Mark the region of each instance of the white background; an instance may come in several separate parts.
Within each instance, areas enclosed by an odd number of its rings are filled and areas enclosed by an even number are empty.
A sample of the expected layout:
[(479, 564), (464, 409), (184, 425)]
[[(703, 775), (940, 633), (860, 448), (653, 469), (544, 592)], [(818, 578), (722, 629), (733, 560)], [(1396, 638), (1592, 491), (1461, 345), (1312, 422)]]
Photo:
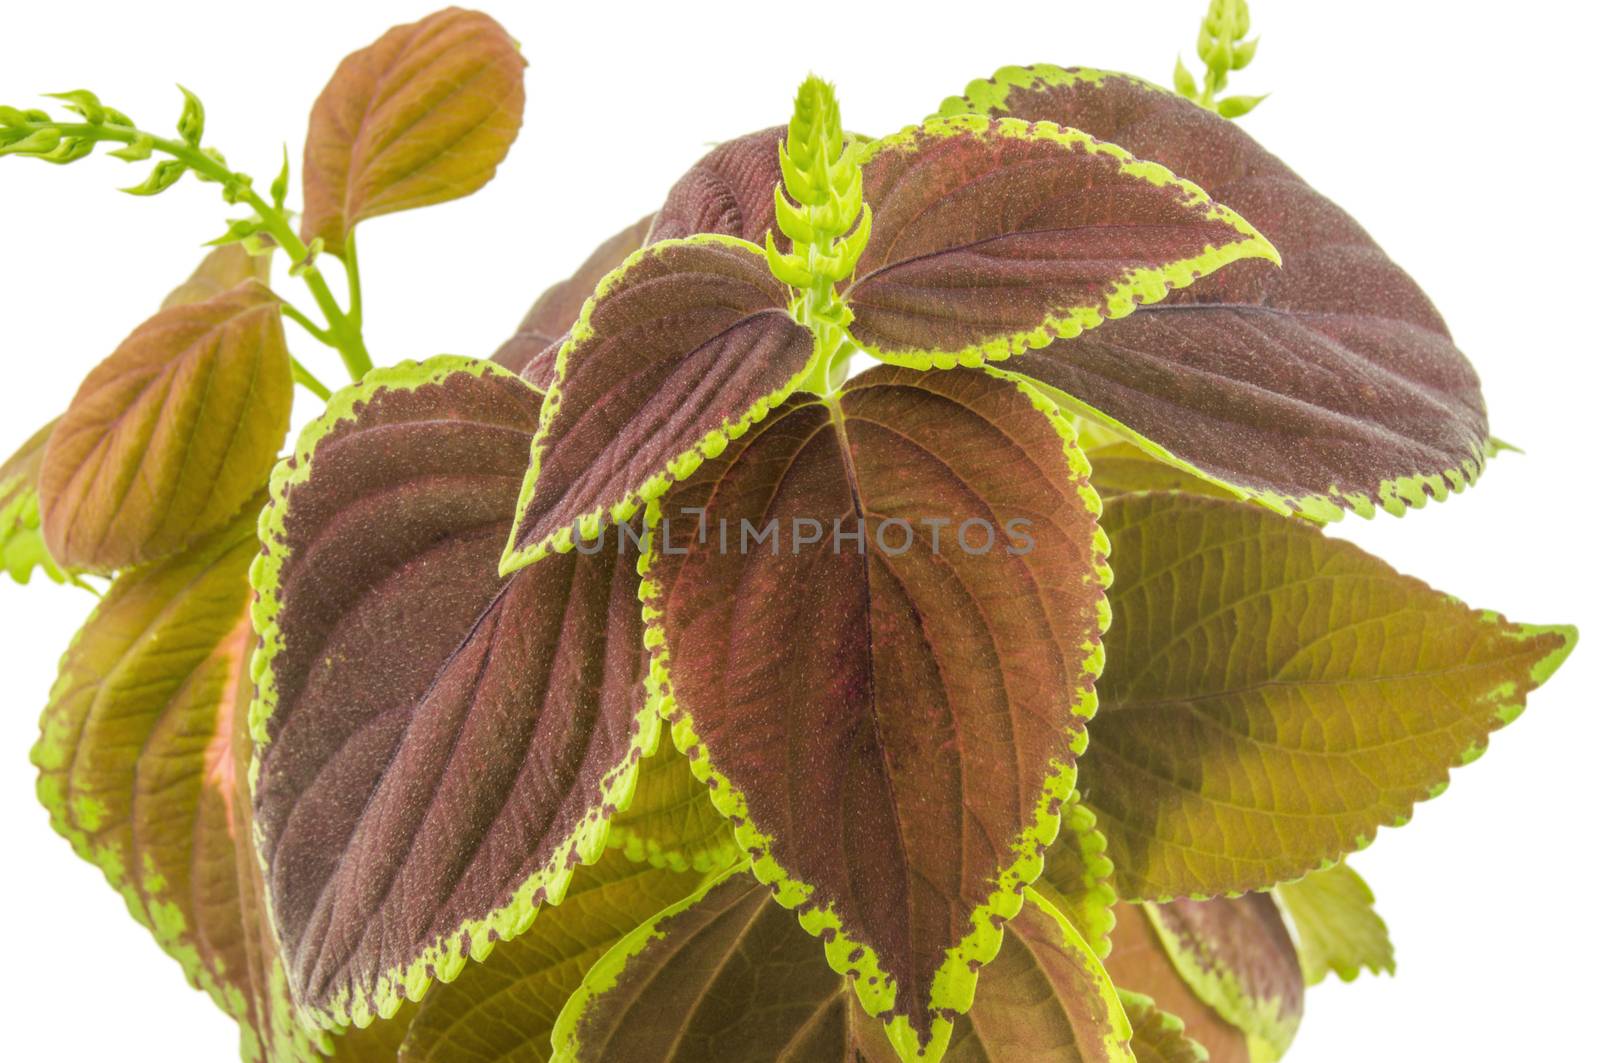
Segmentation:
[[(1254, 16), (1264, 44), (1236, 90), (1274, 93), (1244, 126), (1361, 221), (1432, 294), (1482, 375), (1496, 433), (1528, 451), (1495, 459), (1478, 488), (1404, 518), (1348, 519), (1336, 529), (1434, 585), (1518, 620), (1585, 624), (1589, 639), (1528, 712), (1402, 832), (1387, 831), (1353, 862), (1375, 889), (1399, 950), (1399, 976), (1318, 987), (1291, 1059), (1304, 1061), (1573, 1059), (1593, 1016), (1600, 937), (1592, 910), (1593, 787), (1600, 725), (1593, 701), (1600, 636), (1595, 594), (1595, 208), (1592, 7), (1546, 0), (1502, 6), (1258, 0)], [(673, 179), (712, 142), (786, 120), (793, 86), (810, 70), (837, 82), (849, 128), (876, 134), (919, 119), (968, 82), (1010, 62), (1100, 65), (1166, 81), (1177, 51), (1190, 52), (1203, 0), (882, 4), (816, 0), (779, 7), (681, 2), (624, 7), (615, 4), (491, 5), (529, 57), (527, 123), (509, 162), (485, 192), (459, 203), (371, 222), (361, 230), (370, 346), (379, 362), (446, 352), (486, 355), (510, 332), (536, 293), (572, 269), (600, 239), (653, 208)], [(235, 1032), (131, 920), (96, 869), (74, 858), (35, 802), (28, 753), (61, 650), (92, 604), (88, 594), (38, 581), (25, 589), (0, 579), (0, 833), (8, 1042), (28, 1058), (215, 1060), (234, 1058)], [(287, 141), (296, 163), (309, 105), (342, 55), (430, 7), (280, 0), (272, 4), (79, 2), (7, 13), (0, 102), (31, 107), (31, 93), (88, 87), (151, 129), (169, 128), (179, 113), (178, 79), (208, 104), (208, 140), (265, 185)], [(215, 188), (186, 181), (153, 201), (116, 194), (145, 170), (97, 156), (64, 169), (0, 158), (0, 451), (7, 452), (68, 402), (79, 380), (186, 275), (225, 215)], [(340, 374), (333, 354), (294, 334), (300, 356), (331, 382)], [(308, 305), (296, 281), (280, 288)]]

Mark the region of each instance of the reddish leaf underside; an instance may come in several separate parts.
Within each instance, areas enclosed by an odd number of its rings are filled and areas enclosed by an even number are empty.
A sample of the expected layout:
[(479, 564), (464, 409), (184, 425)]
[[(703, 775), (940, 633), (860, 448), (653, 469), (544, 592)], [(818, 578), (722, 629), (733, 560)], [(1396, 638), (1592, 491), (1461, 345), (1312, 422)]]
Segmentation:
[(481, 958), (497, 939), (523, 931), (540, 902), (560, 898), (573, 865), (601, 855), (604, 821), (655, 734), (638, 692), (640, 626), (633, 555), (616, 549), (555, 557), (502, 581), (496, 571), (541, 400), (538, 392), (491, 363), (437, 359), (378, 372), (337, 398), (275, 478), (258, 570), (261, 688), (253, 714), (258, 744), (257, 827), (273, 911), (296, 995), (321, 1023), (362, 1025), (460, 970), (468, 951)]
[(1479, 473), (1490, 441), (1478, 378), (1424, 293), (1343, 210), (1321, 195), (1235, 124), (1144, 81), (1121, 75), (1039, 66), (1009, 69), (946, 104), (944, 114), (973, 110), (1076, 127), (1171, 168), (1248, 218), (1282, 253), (1282, 270), (1257, 261), (1226, 269), (1159, 304), (1077, 340), (1024, 356), (1009, 366), (1070, 395), (1185, 463), (1285, 510), (1328, 520), (1343, 506), (1368, 514), (1378, 505), (1397, 512), (1464, 486)]
[(813, 354), (813, 337), (787, 313), (788, 289), (770, 275), (763, 255), (753, 246), (731, 238), (702, 237), (652, 245), (607, 279), (559, 354), (556, 382), (546, 401), (504, 566), (511, 568), (599, 533), (611, 521), (625, 519), (674, 478), (681, 478), (793, 390)]
[(301, 234), (308, 243), (320, 237), (330, 252), (341, 254), (350, 231), (363, 219), (460, 198), (486, 185), (506, 155), (521, 125), (524, 104), (523, 59), (515, 43), (498, 23), (483, 13), (447, 8), (414, 23), (394, 27), (371, 45), (345, 58), (313, 106), (304, 154), (305, 212)]
[(858, 342), (877, 356), (922, 367), (1003, 359), (1119, 317), (1237, 259), (1272, 257), (1272, 249), (1243, 221), (1180, 177), (1070, 129), (969, 116), (934, 120), (868, 146), (864, 170), (864, 197), (872, 212), (872, 235), (845, 296), (856, 318), (850, 330)]
[(86, 377), (51, 437), (40, 474), (40, 501), (46, 540), (52, 556), (65, 565), (106, 572), (169, 555), (225, 524), (265, 482), (289, 423), (293, 383), (277, 298), (257, 281), (248, 280), (203, 302), (169, 305), (139, 327)]
[[(974, 371), (928, 374), (884, 367), (850, 382), (836, 407), (797, 396), (665, 498), (650, 574), (660, 667), (670, 674), (669, 714), (679, 746), (712, 775), (713, 795), (724, 811), (748, 820), (739, 840), (757, 856), (757, 870), (826, 942), (836, 968), (852, 970), (868, 1009), (905, 1017), (924, 1039), (939, 1009), (964, 1009), (975, 968), (992, 957), (997, 921), (1012, 914), (1054, 831), (1092, 701), (1103, 602), (1101, 546), (1081, 460), (1065, 454), (1057, 427), (1012, 385)], [(1032, 548), (1009, 552), (1007, 530), (1020, 517)], [(834, 522), (847, 534), (864, 520), (865, 543), (831, 539)], [(807, 521), (827, 530), (809, 545), (792, 533)], [(936, 551), (926, 521), (948, 520)], [(744, 541), (775, 520), (778, 539)], [(994, 531), (994, 548), (981, 553), (983, 525)]]

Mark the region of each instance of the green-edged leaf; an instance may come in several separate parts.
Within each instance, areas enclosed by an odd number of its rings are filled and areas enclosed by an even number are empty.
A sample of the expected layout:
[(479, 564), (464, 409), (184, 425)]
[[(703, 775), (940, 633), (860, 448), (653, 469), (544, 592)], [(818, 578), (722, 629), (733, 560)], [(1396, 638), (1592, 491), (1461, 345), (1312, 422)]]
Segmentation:
[(1087, 418), (1077, 417), (1073, 421), (1080, 445), (1091, 465), (1091, 483), (1103, 499), (1122, 494), (1152, 491), (1182, 491), (1214, 497), (1234, 498), (1234, 493), (1225, 488), (1153, 457), (1138, 446), (1105, 426)]
[(1247, 1036), (1252, 1063), (1273, 1063), (1287, 1051), (1303, 1015), (1305, 985), (1293, 942), (1271, 895), (1255, 892), (1241, 897), (1196, 901), (1181, 899), (1164, 905), (1144, 905), (1144, 912), (1174, 967), (1199, 999)]
[(304, 156), (305, 213), (301, 232), (306, 242), (321, 238), (329, 252), (342, 255), (348, 233), (363, 219), (461, 198), (488, 184), (521, 127), (524, 104), (523, 59), (514, 41), (494, 19), (482, 13), (449, 7), (414, 23), (396, 26), (371, 45), (344, 58), (312, 109)]
[(922, 368), (978, 364), (1024, 353), (1125, 315), (1232, 262), (1255, 257), (1276, 262), (1276, 251), (1246, 221), (1161, 165), (1138, 160), (1121, 149), (1070, 128), (969, 115), (937, 119), (868, 145), (863, 155), (864, 197), (872, 212), (872, 235), (845, 295), (854, 316), (851, 334), (868, 352), (891, 362)]
[(1119, 996), (1133, 1031), (1130, 1047), (1139, 1063), (1208, 1063), (1209, 1056), (1204, 1047), (1187, 1036), (1181, 1019), (1159, 1008), (1151, 997), (1129, 991), (1122, 991)]
[[(676, 739), (754, 859), (755, 872), (824, 944), (835, 970), (848, 972), (869, 1013), (882, 1016), (900, 1045), (929, 1041), (970, 1005), (977, 968), (995, 955), (1003, 921), (1013, 915), (1056, 833), (1092, 709), (1104, 612), (1105, 544), (1094, 523), (1098, 504), (1067, 426), (1039, 396), (974, 370), (932, 375), (885, 367), (850, 381), (836, 403), (796, 396), (660, 502), (646, 588), (653, 685)], [(946, 521), (935, 547), (930, 521)]]
[(727, 867), (742, 855), (729, 822), (717, 811), (704, 784), (693, 773), (689, 761), (669, 743), (662, 743), (662, 749), (640, 765), (638, 784), (630, 804), (612, 820), (608, 844), (621, 850), (629, 859), (677, 871), (711, 872)]
[(1106, 853), (1108, 842), (1097, 828), (1094, 815), (1075, 793), (1062, 814), (1062, 829), (1057, 842), (1046, 855), (1044, 870), (1034, 886), (1070, 922), (1102, 959), (1109, 954), (1115, 918), (1113, 910), (1117, 897), (1113, 885), (1114, 869)]
[(547, 396), (502, 567), (507, 572), (600, 534), (609, 523), (620, 522), (742, 434), (797, 387), (814, 355), (814, 337), (787, 313), (788, 289), (770, 275), (764, 254), (752, 244), (730, 237), (706, 235), (649, 245), (604, 279), (556, 357), (556, 382)]
[[(557, 1021), (554, 1041), (557, 1057), (576, 1061), (657, 1060), (667, 1063), (707, 1060), (772, 1060), (781, 1063), (887, 1063), (897, 1055), (878, 1028), (853, 1002), (848, 980), (827, 967), (806, 934), (758, 882), (735, 870), (640, 926), (596, 963)], [(1050, 906), (1030, 893), (995, 961), (998, 975), (987, 983), (969, 1015), (958, 1018), (945, 1058), (963, 1063), (1133, 1061), (1126, 1044), (1130, 1033), (1110, 980), (1088, 948)]]
[(368, 1024), (489, 952), (494, 942), (524, 932), (541, 903), (560, 899), (576, 864), (594, 862), (604, 850), (606, 819), (632, 792), (638, 759), (655, 748), (660, 722), (643, 704), (634, 548), (568, 554), (503, 581), (496, 571), (542, 396), (493, 362), (441, 358), (370, 372), (362, 383), (338, 393), (276, 473), (260, 532), (265, 551), (255, 566), (258, 694), (253, 707), (256, 831), (274, 918), (296, 999), (322, 1025)]
[[(1122, 904), (1117, 907), (1113, 950), (1104, 965), (1117, 987), (1124, 992), (1123, 1001), (1135, 1030), (1135, 1046), (1139, 1045), (1139, 1031), (1149, 1023), (1141, 1020), (1141, 1009), (1136, 1001), (1130, 1006), (1129, 993), (1152, 999), (1154, 1006), (1178, 1021), (1186, 1039), (1198, 1045), (1208, 1063), (1253, 1063), (1250, 1044), (1244, 1032), (1233, 1026), (1198, 996), (1173, 963), (1144, 908), (1135, 904)], [(1142, 1063), (1147, 1060), (1135, 1047), (1135, 1052)], [(1187, 1063), (1185, 1055), (1176, 1056)]]
[(532, 306), (514, 334), (494, 353), (493, 360), (518, 374), (541, 390), (547, 390), (555, 380), (555, 359), (565, 335), (578, 319), (583, 306), (601, 280), (643, 245), (655, 215), (643, 218), (604, 241), (583, 263), (572, 276), (548, 288)]
[(224, 294), (247, 280), (256, 280), (265, 285), (270, 281), (271, 255), (250, 255), (240, 244), (229, 244), (209, 251), (187, 280), (169, 293), (160, 305), (162, 309), (204, 302)]
[(257, 550), (254, 507), (183, 554), (122, 575), (108, 591), (63, 658), (31, 759), (40, 771), (38, 793), (55, 827), (83, 858), (99, 866), (135, 916), (182, 966), (189, 980), (236, 1018), (244, 1014), (243, 988), (247, 979), (235, 859), (233, 726), (250, 645), (248, 568)]
[(1575, 629), (1512, 624), (1495, 614), (1475, 611), (1308, 524), (1241, 503), (1171, 494), (1126, 496), (1108, 501), (1104, 518), (1117, 561), (1107, 670), (1099, 685), (1102, 706), (1079, 783), (1106, 834), (1121, 896), (1153, 900), (1264, 889), (1315, 870), (1368, 843), (1379, 826), (1404, 824), (1414, 804), (1443, 790), (1450, 770), (1482, 753), (1489, 734), (1520, 714), (1529, 692), (1544, 682), (1572, 649)]
[(250, 279), (206, 301), (168, 306), (140, 326), (86, 378), (50, 438), (38, 481), (46, 544), (60, 564), (97, 571), (110, 571), (170, 555), (228, 522), (265, 482), (289, 423), (293, 383), (277, 298), (262, 284)]
[(788, 251), (792, 244), (775, 223), (774, 190), (782, 180), (778, 153), (788, 128), (779, 125), (721, 143), (693, 165), (671, 189), (649, 233), (650, 242), (684, 238), (703, 233), (729, 235), (760, 244), (770, 230), (780, 251)]
[(1476, 477), (1491, 446), (1478, 378), (1424, 293), (1345, 212), (1313, 189), (1234, 123), (1139, 79), (1097, 71), (1041, 67), (1005, 69), (946, 103), (942, 113), (976, 112), (1074, 126), (1179, 172), (1250, 219), (1284, 256), (1283, 269), (1245, 263), (1202, 280), (1180, 296), (1074, 342), (1027, 355), (1009, 367), (1054, 387), (1079, 411), (1124, 428), (1146, 451), (1282, 512), (1331, 520), (1347, 507), (1368, 515), (1380, 506), (1395, 513), (1462, 488)]
[(38, 494), (39, 473), (47, 444), (57, 422), (53, 421), (35, 433), (14, 453), (0, 465), (0, 570), (19, 583), (28, 583), (35, 568), (56, 582), (64, 582), (68, 577), (51, 558), (42, 536)]
[(1378, 973), (1394, 973), (1394, 950), (1385, 924), (1374, 908), (1374, 896), (1364, 880), (1344, 862), (1281, 885), (1275, 890), (1294, 926), (1301, 965), (1308, 985), (1321, 982), (1331, 970), (1346, 982), (1356, 979), (1363, 969)]
[(399, 1055), (400, 1063), (523, 1063), (551, 1059), (551, 1033), (556, 1018), (593, 963), (638, 926), (699, 888), (699, 877), (643, 866), (612, 852), (592, 867), (578, 870), (561, 905), (537, 919), (527, 933), (498, 947), (484, 963), (470, 966), (454, 983), (429, 995), (419, 1007)]

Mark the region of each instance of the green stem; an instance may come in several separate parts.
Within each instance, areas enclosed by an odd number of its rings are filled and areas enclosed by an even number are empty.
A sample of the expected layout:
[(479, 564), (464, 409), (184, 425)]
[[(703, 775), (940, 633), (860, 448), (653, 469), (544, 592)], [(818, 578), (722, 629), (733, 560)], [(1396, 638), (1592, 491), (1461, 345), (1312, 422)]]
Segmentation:
[[(315, 336), (337, 349), (353, 380), (358, 380), (373, 367), (361, 333), (359, 312), (346, 313), (332, 293), (314, 261), (307, 262), (311, 252), (290, 223), (287, 213), (273, 206), (254, 190), (248, 177), (230, 170), (224, 163), (185, 141), (156, 136), (129, 126), (83, 123), (34, 123), (39, 128), (55, 128), (65, 137), (132, 144), (142, 139), (158, 151), (178, 160), (201, 177), (221, 184), (229, 202), (242, 201), (256, 211), (273, 240), (286, 251), (292, 263), (301, 266), (296, 271), (310, 291), (326, 321), (327, 329), (312, 331)], [(352, 288), (353, 303), (360, 298)], [(353, 264), (346, 267), (354, 275)]]
[(331, 390), (324, 384), (299, 361), (291, 356), (291, 362), (294, 380), (313, 394), (325, 402), (331, 397)]
[(318, 326), (306, 315), (290, 304), (286, 302), (280, 304), (281, 313), (295, 322), (304, 330), (314, 338), (330, 346), (334, 346), (333, 338), (330, 334)]

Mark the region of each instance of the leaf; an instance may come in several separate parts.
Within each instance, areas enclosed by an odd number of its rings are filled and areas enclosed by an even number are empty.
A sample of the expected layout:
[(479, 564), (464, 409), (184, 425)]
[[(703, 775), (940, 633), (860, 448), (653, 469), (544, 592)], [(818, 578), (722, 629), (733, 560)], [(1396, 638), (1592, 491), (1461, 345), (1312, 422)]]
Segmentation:
[(568, 331), (576, 322), (583, 307), (601, 280), (643, 245), (654, 216), (649, 215), (609, 238), (598, 247), (572, 276), (548, 288), (532, 306), (514, 334), (495, 352), (493, 359), (542, 390), (548, 390), (555, 378), (555, 358)]
[(1273, 900), (1269, 894), (1255, 893), (1240, 897), (1198, 901), (1180, 899), (1168, 904), (1145, 906), (1145, 913), (1176, 970), (1198, 997), (1232, 1025), (1244, 1032), (1250, 1045), (1252, 1063), (1272, 1063), (1288, 1051), (1303, 1014), (1305, 987), (1295, 946)]
[[(885, 1063), (897, 1057), (890, 1044), (851, 1001), (850, 981), (831, 970), (793, 918), (753, 879), (738, 871), (723, 876), (639, 927), (596, 963), (559, 1017), (553, 1039), (558, 1057), (575, 1061), (644, 1059), (670, 1061), (718, 1059)], [(986, 985), (971, 1014), (958, 1019), (945, 1059), (967, 1063), (1036, 1059), (1073, 1063), (1133, 1059), (1125, 1044), (1130, 1032), (1111, 985), (1093, 954), (1055, 912), (1030, 893), (1033, 902), (1023, 906), (994, 965), (1006, 975)]]
[(1055, 846), (1047, 853), (1043, 871), (1033, 887), (1067, 919), (1102, 960), (1110, 953), (1111, 934), (1115, 921), (1113, 910), (1117, 898), (1113, 883), (1114, 868), (1105, 854), (1109, 843), (1097, 828), (1094, 815), (1075, 793), (1062, 814), (1062, 830)]
[(851, 334), (863, 348), (881, 359), (918, 368), (976, 365), (1024, 353), (1126, 315), (1232, 262), (1256, 257), (1276, 262), (1276, 251), (1245, 221), (1160, 165), (1137, 160), (1119, 147), (1053, 124), (962, 116), (937, 119), (870, 144), (863, 153), (864, 195), (872, 216), (872, 236), (844, 295), (854, 315)]
[(1384, 920), (1376, 913), (1372, 891), (1355, 871), (1342, 862), (1296, 881), (1282, 884), (1275, 891), (1293, 922), (1301, 964), (1307, 984), (1319, 984), (1332, 970), (1345, 982), (1354, 981), (1364, 968), (1378, 974), (1395, 972), (1394, 950)]
[(732, 237), (704, 236), (649, 245), (603, 281), (556, 357), (556, 382), (548, 393), (517, 508), (518, 518), (501, 563), (505, 573), (599, 535), (608, 524), (620, 522), (742, 434), (799, 386), (814, 355), (814, 337), (787, 313), (788, 289), (771, 277), (760, 249)]
[(1132, 1026), (1133, 1033), (1131, 1044), (1134, 1056), (1142, 1063), (1207, 1063), (1209, 1057), (1205, 1048), (1185, 1035), (1182, 1019), (1160, 1009), (1151, 997), (1125, 991), (1120, 994), (1120, 1000)]
[(542, 902), (560, 900), (576, 864), (596, 861), (604, 850), (606, 820), (632, 791), (638, 759), (655, 748), (660, 721), (642, 704), (635, 550), (621, 548), (561, 556), (504, 581), (495, 572), (542, 396), (493, 362), (440, 358), (377, 371), (336, 395), (275, 474), (255, 569), (258, 693), (251, 712), (256, 751), (256, 835), (290, 984), (305, 1013), (321, 1025), (366, 1025), (461, 972), (469, 956), (482, 960), (496, 942), (524, 932)]
[(628, 859), (676, 871), (714, 872), (727, 867), (742, 855), (729, 823), (716, 809), (704, 784), (694, 776), (689, 761), (665, 742), (661, 750), (641, 763), (637, 788), (629, 805), (612, 820), (608, 845), (621, 849)]
[[(1104, 966), (1123, 995), (1123, 1002), (1135, 1032), (1135, 1053), (1142, 1063), (1151, 1063), (1139, 1050), (1141, 1032), (1150, 1022), (1137, 1001), (1130, 1006), (1129, 993), (1142, 996), (1180, 1023), (1185, 1038), (1200, 1046), (1203, 1059), (1213, 1063), (1254, 1063), (1246, 1035), (1219, 1015), (1196, 994), (1173, 963), (1143, 906), (1123, 903), (1117, 907), (1113, 949)], [(1175, 1059), (1190, 1063), (1191, 1058), (1178, 1053)]]
[(1117, 558), (1107, 670), (1099, 685), (1101, 706), (1078, 783), (1109, 841), (1119, 895), (1154, 900), (1264, 889), (1315, 870), (1368, 843), (1379, 826), (1404, 824), (1414, 804), (1443, 790), (1450, 770), (1482, 753), (1489, 734), (1520, 714), (1529, 692), (1544, 682), (1572, 650), (1574, 628), (1510, 624), (1496, 614), (1474, 611), (1312, 526), (1239, 503), (1180, 495), (1123, 496), (1107, 503), (1103, 520)]
[(523, 60), (515, 42), (493, 18), (481, 13), (448, 7), (417, 22), (393, 27), (376, 42), (344, 59), (312, 108), (305, 150), (303, 240), (323, 239), (328, 252), (343, 256), (347, 235), (361, 221), (384, 214), (436, 204), (466, 196), (485, 186), (507, 154), (521, 126), (524, 105)]
[(188, 279), (172, 291), (160, 305), (163, 310), (179, 306), (202, 303), (219, 296), (248, 280), (256, 280), (265, 285), (269, 282), (271, 259), (268, 255), (252, 256), (236, 243), (216, 248), (207, 254)]
[[(977, 968), (995, 955), (1002, 922), (1015, 914), (1056, 830), (1094, 699), (1107, 570), (1081, 457), (1038, 397), (978, 372), (929, 375), (887, 367), (851, 380), (836, 405), (797, 395), (660, 502), (645, 591), (654, 688), (677, 741), (755, 859), (755, 872), (824, 944), (834, 969), (849, 972), (867, 1010), (892, 1023), (897, 1041), (927, 1040), (970, 1004)], [(925, 521), (947, 520), (938, 548)]]
[(602, 857), (594, 867), (579, 869), (561, 906), (537, 919), (527, 933), (498, 947), (484, 963), (470, 966), (452, 985), (427, 997), (420, 1006), (399, 1055), (400, 1063), (491, 1063), (498, 1060), (543, 1061), (551, 1058), (550, 1037), (555, 1019), (571, 995), (579, 989), (588, 968), (634, 928), (698, 889), (700, 878), (632, 863), (617, 852)]
[(778, 154), (788, 128), (778, 125), (719, 144), (693, 166), (671, 189), (650, 230), (649, 242), (685, 238), (704, 233), (722, 234), (761, 244), (770, 230), (781, 251), (790, 250), (791, 243), (776, 225), (774, 191), (782, 179)]
[(247, 281), (203, 302), (168, 306), (144, 323), (88, 375), (49, 439), (38, 481), (45, 539), (51, 554), (63, 565), (104, 572), (168, 556), (225, 525), (263, 485), (288, 426), (292, 399), (292, 374), (276, 297), (260, 283)]
[(1091, 483), (1103, 499), (1125, 494), (1152, 491), (1179, 491), (1221, 498), (1235, 498), (1231, 491), (1153, 457), (1115, 432), (1087, 418), (1075, 417), (1074, 424), (1080, 445), (1091, 465)]
[(57, 422), (53, 421), (36, 432), (13, 454), (0, 465), (0, 569), (18, 583), (26, 584), (36, 568), (53, 581), (64, 582), (69, 578), (50, 557), (41, 532), (38, 496), (38, 477), (46, 446)]
[(1394, 513), (1461, 489), (1476, 478), (1491, 447), (1478, 378), (1424, 293), (1346, 213), (1313, 189), (1236, 125), (1139, 79), (1100, 71), (1041, 67), (1005, 69), (944, 104), (943, 114), (973, 111), (1071, 125), (1180, 172), (1249, 218), (1284, 256), (1283, 269), (1245, 263), (1204, 279), (1178, 297), (1073, 342), (1021, 357), (1008, 367), (1048, 385), (1076, 411), (1117, 426), (1151, 454), (1276, 510), (1327, 521), (1349, 508), (1368, 516), (1379, 506)]
[(31, 758), (40, 773), (37, 790), (55, 828), (85, 860), (98, 865), (134, 915), (181, 965), (188, 979), (236, 1018), (244, 1008), (239, 993), (245, 967), (233, 841), (235, 797), (231, 731), (250, 643), (248, 567), (257, 550), (253, 510), (247, 510), (224, 528), (176, 557), (125, 574), (115, 581), (64, 656)]

